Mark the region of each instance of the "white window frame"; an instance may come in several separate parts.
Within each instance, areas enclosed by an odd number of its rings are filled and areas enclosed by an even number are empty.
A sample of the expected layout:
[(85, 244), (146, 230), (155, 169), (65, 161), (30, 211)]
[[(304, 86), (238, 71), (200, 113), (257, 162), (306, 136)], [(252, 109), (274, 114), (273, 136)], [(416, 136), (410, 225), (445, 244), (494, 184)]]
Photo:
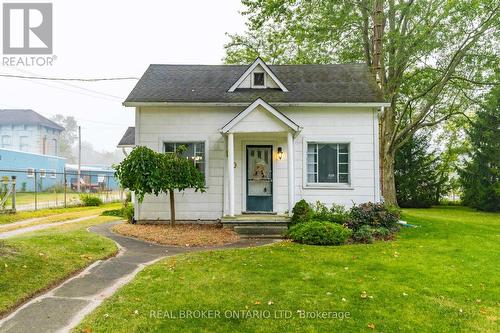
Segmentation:
[(46, 178), (46, 170), (44, 169), (39, 169), (40, 177), (41, 178)]
[(57, 178), (57, 175), (55, 170), (53, 169), (49, 170), (50, 179), (51, 178)]
[(27, 177), (29, 178), (33, 178), (35, 174), (35, 169), (33, 168), (27, 168)]
[[(353, 151), (352, 138), (334, 138), (330, 139), (326, 138), (324, 139), (304, 138), (303, 143), (303, 188), (308, 189), (330, 189), (349, 190), (353, 190), (352, 183), (352, 155)], [(348, 144), (348, 183), (312, 183), (308, 182), (308, 163), (307, 159), (308, 151), (308, 144)]]
[[(252, 88), (257, 89), (263, 89), (267, 87), (267, 84), (266, 75), (265, 71), (253, 71), (251, 75), (251, 84)], [(263, 85), (255, 85), (254, 79), (256, 73), (262, 73), (264, 77), (264, 81)]]
[(204, 143), (205, 151), (205, 168), (204, 172), (205, 184), (208, 188), (209, 168), (209, 160), (210, 162), (209, 155), (210, 150), (209, 147), (209, 141), (207, 137), (193, 136), (188, 136), (181, 135), (177, 136), (165, 136), (159, 137), (158, 144), (158, 152), (164, 153), (164, 144), (167, 143)]

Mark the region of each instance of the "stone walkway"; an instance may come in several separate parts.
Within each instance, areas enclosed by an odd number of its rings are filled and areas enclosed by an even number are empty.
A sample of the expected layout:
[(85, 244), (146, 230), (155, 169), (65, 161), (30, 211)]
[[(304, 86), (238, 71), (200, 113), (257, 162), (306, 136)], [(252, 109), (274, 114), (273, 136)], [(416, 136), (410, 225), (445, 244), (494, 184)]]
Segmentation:
[[(98, 217), (100, 215), (92, 215), (64, 221), (59, 222), (47, 223), (22, 228), (11, 230), (12, 231), (1, 232), (0, 228), (0, 239), (4, 239), (12, 237), (23, 234), (29, 232), (40, 230), (48, 228), (62, 225), (71, 223), (75, 223), (79, 222)], [(20, 225), (24, 224), (33, 223), (34, 219), (27, 220), (20, 222), (16, 222)], [(4, 226), (12, 226), (16, 224), (7, 224)]]
[(245, 239), (233, 244), (217, 247), (202, 247), (194, 248), (156, 245), (139, 240), (115, 234), (110, 231), (111, 226), (119, 222), (104, 224), (91, 227), (90, 231), (100, 234), (113, 240), (119, 245), (120, 250), (117, 256), (104, 261), (98, 261), (76, 276), (67, 280), (57, 287), (25, 304), (0, 321), (0, 332), (68, 332), (73, 328), (88, 314), (125, 284), (131, 281), (140, 270), (162, 258), (182, 253), (227, 248), (239, 248), (269, 244), (276, 241), (267, 239)]

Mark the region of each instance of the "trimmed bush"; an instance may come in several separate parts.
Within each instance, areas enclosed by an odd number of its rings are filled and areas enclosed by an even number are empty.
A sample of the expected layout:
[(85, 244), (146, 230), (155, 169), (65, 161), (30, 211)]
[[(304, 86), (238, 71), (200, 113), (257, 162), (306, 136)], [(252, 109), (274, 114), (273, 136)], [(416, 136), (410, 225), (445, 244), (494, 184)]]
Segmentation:
[(351, 212), (351, 216), (347, 224), (350, 229), (356, 231), (363, 226), (367, 225), (375, 228), (382, 227), (392, 230), (398, 229), (398, 223), (400, 216), (400, 211), (396, 208), (384, 204), (367, 202), (367, 203), (360, 204), (352, 207)]
[(292, 210), (293, 215), (292, 216), (291, 221), (291, 225), (310, 221), (312, 219), (313, 215), (313, 210), (309, 204), (303, 199), (296, 203)]
[(343, 244), (348, 240), (352, 233), (348, 228), (331, 222), (321, 221), (312, 221), (308, 223), (300, 223), (291, 227), (288, 232), (288, 237), (292, 239), (293, 241), (305, 244), (314, 245), (339, 245)]
[(373, 231), (371, 227), (367, 225), (363, 225), (357, 230), (353, 233), (352, 237), (353, 241), (357, 242), (358, 243), (373, 243), (374, 239), (373, 235)]
[(89, 194), (81, 194), (80, 196), (80, 200), (83, 206), (99, 206), (103, 204), (103, 201), (99, 197)]

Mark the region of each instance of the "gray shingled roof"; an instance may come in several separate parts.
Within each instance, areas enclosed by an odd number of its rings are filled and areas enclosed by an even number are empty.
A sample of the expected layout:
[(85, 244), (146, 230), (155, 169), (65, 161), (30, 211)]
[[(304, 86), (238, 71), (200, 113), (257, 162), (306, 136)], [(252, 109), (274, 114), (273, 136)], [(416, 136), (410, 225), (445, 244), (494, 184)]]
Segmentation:
[(128, 127), (126, 131), (118, 144), (117, 148), (118, 147), (127, 147), (134, 146), (135, 144), (135, 127)]
[(30, 109), (0, 109), (0, 125), (40, 125), (61, 131), (65, 128), (61, 126)]
[(311, 65), (275, 65), (269, 67), (290, 92), (285, 92), (275, 89), (238, 89), (234, 92), (226, 92), (247, 69), (248, 65), (158, 65), (152, 64), (146, 71), (127, 98), (125, 102), (218, 102), (226, 103), (233, 102), (241, 102), (250, 103), (260, 97), (269, 103), (280, 102), (364, 103), (369, 102), (384, 102), (383, 97), (367, 66), (363, 64)]

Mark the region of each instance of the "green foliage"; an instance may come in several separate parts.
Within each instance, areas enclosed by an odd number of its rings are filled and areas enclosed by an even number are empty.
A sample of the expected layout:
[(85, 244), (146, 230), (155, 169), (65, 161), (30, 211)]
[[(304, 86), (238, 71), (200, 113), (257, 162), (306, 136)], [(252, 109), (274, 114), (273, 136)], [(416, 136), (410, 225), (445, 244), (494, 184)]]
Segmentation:
[(295, 204), (292, 210), (293, 215), (292, 216), (291, 220), (291, 224), (295, 224), (300, 223), (307, 222), (312, 219), (313, 215), (313, 211), (310, 205), (303, 199), (302, 199)]
[(323, 221), (313, 221), (306, 223), (300, 223), (292, 226), (288, 232), (288, 237), (297, 242), (312, 245), (339, 245), (343, 244), (348, 240), (352, 233), (348, 228), (334, 223)]
[(483, 108), (479, 111), (475, 120), (468, 132), (471, 148), (468, 154), (464, 169), (460, 171), (460, 178), (463, 188), (463, 193), (462, 200), (465, 205), (482, 210), (489, 211), (500, 211), (500, 86), (496, 86), (490, 94)]
[(122, 209), (122, 216), (130, 223), (134, 222), (133, 221), (134, 215), (134, 206), (131, 204), (126, 204)]
[(175, 224), (175, 208), (173, 192), (176, 190), (181, 191), (192, 187), (195, 191), (205, 192), (204, 176), (195, 166), (192, 160), (186, 158), (181, 156), (186, 147), (181, 145), (175, 153), (158, 153), (146, 147), (139, 146), (134, 148), (130, 154), (120, 164), (116, 166), (116, 175), (122, 187), (134, 192), (139, 202), (142, 202), (146, 194), (152, 194), (157, 196), (161, 193), (170, 194), (171, 219), (171, 223)]
[(79, 198), (83, 206), (99, 206), (103, 204), (103, 203), (102, 199), (97, 196), (89, 194), (80, 194)]
[(438, 204), (440, 197), (448, 191), (446, 185), (449, 175), (441, 173), (439, 158), (434, 152), (429, 152), (427, 147), (430, 140), (429, 135), (415, 135), (404, 144), (397, 152), (395, 162), (395, 178), (397, 199), (399, 206), (409, 208), (428, 208), (434, 205)]
[(123, 207), (119, 209), (107, 210), (102, 212), (101, 215), (104, 216), (112, 216), (121, 217), (125, 218), (130, 224), (133, 220), (134, 214), (134, 208), (132, 204), (126, 203)]
[(348, 227), (353, 230), (356, 231), (365, 225), (376, 228), (383, 227), (391, 230), (395, 230), (399, 227), (397, 223), (400, 218), (400, 211), (395, 207), (379, 203), (373, 203), (369, 202), (361, 204), (352, 207), (350, 219), (348, 223)]
[(373, 243), (374, 240), (372, 228), (368, 225), (363, 225), (353, 233), (352, 238), (355, 242), (360, 243)]
[(322, 221), (326, 221), (333, 222), (339, 224), (343, 224), (348, 222), (350, 214), (349, 210), (345, 209), (345, 207), (341, 205), (333, 204), (330, 209), (325, 205), (318, 200), (313, 207), (313, 219)]

